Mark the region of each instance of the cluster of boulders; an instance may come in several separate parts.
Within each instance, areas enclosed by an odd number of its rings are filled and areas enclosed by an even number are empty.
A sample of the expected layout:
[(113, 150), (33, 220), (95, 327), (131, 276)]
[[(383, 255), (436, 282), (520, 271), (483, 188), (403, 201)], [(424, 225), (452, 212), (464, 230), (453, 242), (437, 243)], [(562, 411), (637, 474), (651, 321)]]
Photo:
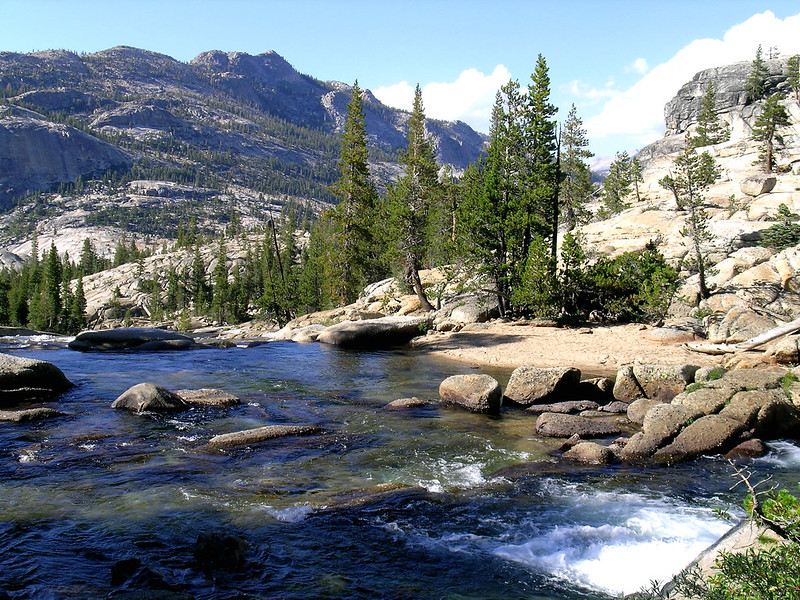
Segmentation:
[(541, 368), (526, 366), (514, 370), (505, 389), (491, 376), (475, 374), (451, 376), (441, 383), (439, 393), (442, 404), (459, 406), (472, 412), (497, 415), (503, 405), (517, 408), (536, 416), (535, 432), (543, 436), (567, 439), (563, 447), (565, 458), (595, 464), (606, 464), (613, 461), (675, 463), (706, 455), (725, 453), (737, 458), (759, 456), (766, 452), (763, 440), (800, 437), (800, 384), (800, 369), (790, 370), (785, 368), (724, 370), (684, 365), (635, 365), (620, 368), (615, 382), (605, 378), (582, 380), (580, 370), (573, 368)]

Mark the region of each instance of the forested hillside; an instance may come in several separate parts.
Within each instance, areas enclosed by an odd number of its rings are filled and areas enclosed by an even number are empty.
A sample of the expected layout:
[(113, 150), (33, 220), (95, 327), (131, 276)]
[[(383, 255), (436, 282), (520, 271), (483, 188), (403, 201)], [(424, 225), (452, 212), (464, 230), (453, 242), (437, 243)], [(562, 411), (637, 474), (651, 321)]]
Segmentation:
[[(337, 177), (338, 137), (344, 121), (344, 108), (350, 96), (350, 86), (336, 82), (322, 82), (296, 71), (274, 51), (256, 56), (240, 53), (205, 52), (187, 64), (163, 55), (127, 47), (117, 47), (99, 53), (80, 55), (62, 50), (26, 54), (0, 52), (0, 161), (5, 166), (0, 174), (0, 207), (8, 208), (32, 192), (50, 192), (81, 179), (99, 178), (119, 186), (133, 180), (153, 179), (220, 190), (232, 183), (269, 196), (289, 196), (335, 202), (328, 188)], [(397, 152), (404, 142), (407, 113), (383, 106), (370, 93), (364, 96), (371, 165), (381, 186), (397, 175)], [(461, 170), (478, 157), (485, 139), (463, 123), (427, 122), (440, 161)]]

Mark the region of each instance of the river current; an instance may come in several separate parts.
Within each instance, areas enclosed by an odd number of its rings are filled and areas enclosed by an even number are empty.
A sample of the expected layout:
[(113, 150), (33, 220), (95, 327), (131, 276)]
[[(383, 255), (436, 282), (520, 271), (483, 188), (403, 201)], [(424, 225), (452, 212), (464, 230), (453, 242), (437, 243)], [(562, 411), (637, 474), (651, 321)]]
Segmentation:
[[(83, 354), (66, 350), (63, 340), (4, 340), (0, 351), (47, 360), (59, 367), (77, 386), (49, 405), (68, 413), (66, 417), (29, 424), (0, 423), (0, 597), (44, 600), (102, 598), (140, 587), (166, 587), (198, 599), (335, 598), (602, 600), (633, 592), (652, 581), (668, 579), (732, 526), (715, 515), (713, 508), (738, 508), (742, 499), (726, 462), (715, 457), (672, 468), (616, 466), (600, 468), (566, 467), (550, 455), (558, 443), (535, 436), (535, 417), (506, 409), (498, 419), (435, 406), (392, 412), (383, 407), (394, 399), (412, 396), (436, 398), (438, 385), (448, 375), (475, 371), (468, 366), (405, 351), (349, 352), (319, 344), (271, 343), (255, 347), (144, 354), (129, 353)], [(109, 408), (113, 400), (127, 388), (144, 380), (172, 389), (218, 388), (239, 396), (243, 404), (227, 408), (197, 407), (175, 415), (133, 414)], [(211, 436), (266, 424), (319, 424), (323, 435), (279, 440), (250, 448), (213, 451), (203, 447)], [(218, 531), (245, 543), (244, 564), (232, 570), (200, 568), (193, 553), (199, 535)], [(752, 467), (795, 491), (800, 474), (800, 449), (779, 441)], [(131, 559), (139, 560), (151, 578), (112, 579), (112, 571)], [(504, 384), (509, 373), (492, 372)]]

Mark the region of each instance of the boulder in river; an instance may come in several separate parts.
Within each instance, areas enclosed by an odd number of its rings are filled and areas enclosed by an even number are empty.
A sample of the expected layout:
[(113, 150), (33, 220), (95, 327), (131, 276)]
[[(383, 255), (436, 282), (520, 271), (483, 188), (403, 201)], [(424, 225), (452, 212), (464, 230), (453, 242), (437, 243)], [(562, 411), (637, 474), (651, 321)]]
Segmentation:
[(481, 374), (468, 374), (448, 377), (439, 385), (439, 393), (443, 404), (452, 404), (460, 406), (474, 413), (495, 414), (499, 412), (503, 399), (500, 385), (492, 376)]
[(368, 348), (386, 348), (406, 344), (414, 338), (426, 332), (432, 324), (432, 317), (428, 316), (421, 317), (388, 317), (355, 321), (344, 321), (329, 327), (319, 334), (317, 338), (318, 342), (339, 346), (345, 348), (361, 349)]
[(322, 432), (322, 428), (312, 425), (271, 425), (267, 426), (219, 435), (215, 436), (209, 440), (208, 447), (216, 449), (229, 448), (256, 444), (275, 439), (286, 437), (315, 435)]
[(112, 403), (112, 408), (141, 412), (175, 412), (186, 410), (189, 406), (180, 396), (162, 387), (149, 383), (140, 383), (128, 389)]
[(0, 354), (0, 406), (8, 406), (27, 401), (38, 400), (48, 400), (64, 392), (73, 386), (60, 369), (49, 362), (5, 354)]
[(617, 400), (631, 402), (641, 397), (657, 400), (661, 402), (669, 402), (677, 395), (684, 391), (687, 385), (694, 381), (694, 375), (699, 367), (692, 365), (660, 365), (649, 364), (630, 367), (624, 367), (618, 372), (617, 379), (614, 389), (614, 395)]
[(204, 406), (215, 406), (222, 407), (235, 405), (240, 403), (240, 399), (233, 395), (222, 390), (216, 389), (203, 388), (199, 389), (189, 389), (177, 390), (173, 392), (188, 404)]
[(659, 462), (673, 463), (685, 461), (706, 454), (717, 454), (729, 450), (740, 441), (740, 434), (745, 431), (746, 425), (738, 420), (716, 414), (705, 416), (693, 422), (680, 432), (673, 442), (657, 451), (652, 457)]
[(615, 459), (613, 452), (607, 447), (601, 445), (594, 442), (581, 441), (568, 450), (563, 454), (563, 458), (574, 461), (586, 464), (601, 465), (606, 465), (612, 463)]
[(66, 414), (56, 409), (43, 407), (20, 410), (6, 411), (0, 411), (0, 421), (6, 421), (20, 423), (48, 419), (63, 416)]
[(543, 413), (537, 418), (536, 430), (538, 434), (548, 437), (559, 437), (568, 438), (576, 434), (582, 439), (589, 438), (605, 437), (620, 434), (620, 429), (616, 424), (606, 419), (590, 418), (581, 416), (555, 413)]
[(563, 367), (545, 368), (529, 366), (523, 366), (513, 370), (504, 394), (504, 401), (512, 405), (525, 407), (541, 403), (551, 403), (562, 399), (579, 400), (584, 398), (567, 398), (570, 394), (575, 394), (581, 377), (580, 370), (570, 367)]
[(430, 400), (417, 397), (411, 397), (409, 398), (402, 398), (393, 401), (384, 406), (384, 409), (393, 411), (411, 409), (426, 407), (432, 404)]
[(199, 346), (192, 337), (173, 331), (154, 328), (120, 328), (116, 329), (80, 332), (69, 344), (69, 349), (87, 352), (94, 351), (154, 351), (183, 350), (196, 348)]

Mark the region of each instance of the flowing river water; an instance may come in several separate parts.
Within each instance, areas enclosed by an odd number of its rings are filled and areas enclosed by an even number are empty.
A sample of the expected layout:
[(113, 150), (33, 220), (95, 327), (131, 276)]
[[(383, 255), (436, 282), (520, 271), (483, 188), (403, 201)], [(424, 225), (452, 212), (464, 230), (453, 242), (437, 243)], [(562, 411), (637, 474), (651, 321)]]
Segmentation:
[[(256, 347), (145, 354), (83, 354), (66, 350), (58, 340), (45, 349), (7, 338), (0, 351), (51, 361), (77, 385), (50, 405), (68, 413), (66, 417), (29, 424), (0, 423), (0, 598), (61, 599), (105, 598), (144, 584), (140, 580), (112, 581), (112, 570), (123, 561), (137, 558), (160, 585), (200, 599), (288, 598), (337, 598), (601, 600), (636, 591), (650, 581), (667, 579), (730, 528), (712, 510), (741, 504), (728, 463), (714, 457), (671, 468), (616, 466), (593, 469), (562, 465), (550, 454), (558, 443), (535, 436), (535, 418), (511, 409), (494, 418), (436, 406), (393, 412), (383, 407), (393, 399), (412, 396), (436, 398), (439, 381), (450, 375), (474, 371), (465, 365), (404, 351), (349, 352), (319, 344), (272, 343)], [(122, 391), (144, 380), (172, 389), (218, 388), (241, 397), (243, 404), (227, 408), (198, 407), (173, 415), (133, 414), (109, 408)], [(203, 447), (211, 436), (266, 424), (315, 424), (325, 429), (323, 435), (277, 440), (252, 448), (212, 451)], [(234, 570), (199, 568), (193, 554), (199, 534), (219, 531), (245, 541), (245, 564)], [(780, 441), (752, 467), (795, 490), (800, 473), (800, 449)], [(503, 384), (509, 373), (493, 372)]]

